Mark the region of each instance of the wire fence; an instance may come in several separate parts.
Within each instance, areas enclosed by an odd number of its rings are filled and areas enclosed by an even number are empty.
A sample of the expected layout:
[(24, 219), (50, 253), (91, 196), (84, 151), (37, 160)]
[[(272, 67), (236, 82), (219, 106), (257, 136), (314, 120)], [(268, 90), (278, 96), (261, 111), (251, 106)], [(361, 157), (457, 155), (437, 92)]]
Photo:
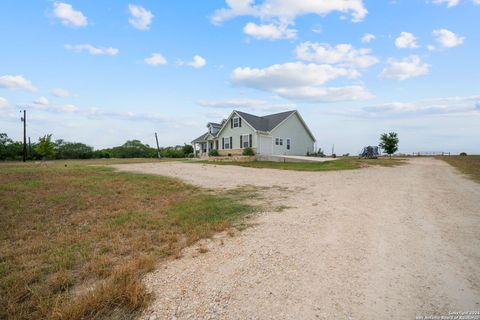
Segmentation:
[(450, 152), (438, 151), (424, 151), (420, 152), (413, 152), (412, 155), (415, 156), (450, 156), (451, 154)]

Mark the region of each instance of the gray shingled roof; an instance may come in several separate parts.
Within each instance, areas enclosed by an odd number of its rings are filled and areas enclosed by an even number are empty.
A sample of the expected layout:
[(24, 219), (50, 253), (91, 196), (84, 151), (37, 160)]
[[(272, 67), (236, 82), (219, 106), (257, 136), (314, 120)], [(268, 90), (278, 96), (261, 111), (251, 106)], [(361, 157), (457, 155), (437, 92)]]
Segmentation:
[(296, 111), (294, 110), (289, 111), (263, 116), (261, 117), (239, 111), (235, 111), (255, 129), (261, 131), (271, 131), (279, 124), (289, 116)]
[(201, 142), (205, 141), (205, 139), (209, 134), (209, 132), (207, 132), (203, 134), (199, 137), (193, 140), (192, 142)]

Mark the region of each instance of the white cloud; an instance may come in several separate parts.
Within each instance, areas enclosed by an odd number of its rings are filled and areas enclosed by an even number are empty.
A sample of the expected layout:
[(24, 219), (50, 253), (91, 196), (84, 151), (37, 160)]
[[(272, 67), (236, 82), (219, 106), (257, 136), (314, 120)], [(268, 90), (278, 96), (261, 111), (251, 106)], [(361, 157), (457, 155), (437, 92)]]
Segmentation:
[(354, 111), (353, 114), (371, 116), (412, 116), (436, 114), (449, 114), (472, 113), (480, 114), (480, 96), (469, 96), (465, 97), (453, 97), (428, 99), (412, 102), (393, 102), (371, 106), (365, 107)]
[(150, 24), (151, 24), (154, 17), (154, 15), (149, 11), (144, 8), (144, 7), (131, 4), (129, 4), (128, 7), (131, 16), (129, 19), (129, 23), (135, 28), (141, 30), (147, 30), (150, 28)]
[(70, 96), (70, 92), (68, 90), (60, 88), (54, 88), (51, 90), (51, 94), (57, 97), (68, 97)]
[(293, 23), (296, 17), (301, 15), (312, 14), (323, 16), (336, 11), (345, 14), (351, 14), (353, 21), (360, 21), (364, 19), (368, 11), (364, 6), (362, 0), (333, 0), (323, 1), (301, 0), (266, 0), (256, 5), (254, 0), (226, 0), (227, 8), (217, 10), (212, 17), (213, 23), (219, 23), (232, 18), (240, 16), (251, 16), (267, 20), (272, 19), (287, 23)]
[(361, 41), (363, 43), (368, 43), (376, 39), (376, 36), (370, 33), (366, 33), (362, 36)]
[(458, 35), (449, 30), (445, 29), (437, 29), (433, 31), (433, 35), (435, 36), (437, 41), (442, 47), (447, 48), (452, 48), (460, 45), (464, 43), (465, 37), (461, 36)]
[(290, 99), (301, 101), (314, 103), (317, 102), (328, 102), (351, 101), (367, 100), (374, 97), (365, 87), (356, 85), (355, 86), (335, 87), (317, 87), (309, 86), (297, 88), (281, 88), (276, 91), (280, 96)]
[(65, 3), (60, 2), (56, 2), (52, 5), (54, 6), (53, 12), (53, 16), (61, 20), (62, 24), (69, 26), (78, 27), (85, 27), (88, 23), (87, 17), (80, 11), (73, 9), (72, 5)]
[(34, 101), (34, 104), (41, 105), (45, 105), (43, 106), (49, 105), (49, 102), (47, 98), (43, 96), (40, 97)]
[(119, 50), (115, 48), (109, 47), (95, 47), (89, 44), (85, 44), (71, 45), (68, 44), (64, 46), (67, 50), (71, 50), (77, 52), (87, 51), (88, 52), (92, 55), (105, 55), (114, 56), (118, 54)]
[(420, 57), (416, 55), (412, 55), (410, 56), (399, 60), (392, 58), (387, 59), (388, 66), (380, 73), (379, 77), (383, 79), (404, 80), (415, 77), (427, 74), (429, 69), (429, 64), (423, 63)]
[(480, 5), (480, 0), (473, 0), (473, 3), (476, 5)]
[(21, 75), (6, 75), (4, 76), (0, 76), (0, 88), (3, 88), (16, 89), (16, 88), (25, 90), (30, 92), (34, 92), (37, 90), (28, 79), (27, 79)]
[(129, 111), (120, 112), (114, 111), (105, 111), (99, 108), (94, 107), (86, 110), (81, 110), (81, 113), (90, 119), (105, 119), (103, 118), (114, 119), (132, 121), (154, 121), (155, 123), (162, 122), (167, 122), (171, 123), (172, 119), (166, 116), (158, 114), (153, 114), (137, 113)]
[(257, 39), (267, 39), (271, 40), (284, 39), (292, 39), (296, 38), (297, 30), (293, 29), (289, 29), (287, 25), (267, 24), (258, 25), (251, 22), (246, 24), (243, 30), (245, 34)]
[(9, 104), (7, 100), (5, 98), (1, 97), (0, 98), (0, 109), (5, 109), (9, 108)]
[(456, 6), (460, 3), (460, 0), (433, 0), (432, 2), (435, 4), (441, 4), (446, 3), (448, 8)]
[(412, 33), (406, 32), (401, 32), (400, 36), (396, 38), (395, 42), (395, 46), (398, 48), (418, 48), (417, 39)]
[(75, 112), (79, 110), (79, 108), (74, 105), (70, 104), (66, 104), (68, 105), (64, 105), (56, 107), (55, 108), (57, 111), (71, 113), (71, 112)]
[(194, 55), (193, 60), (189, 62), (181, 61), (182, 60), (177, 61), (177, 65), (182, 66), (189, 66), (195, 68), (200, 68), (204, 67), (207, 63), (206, 59), (198, 55)]
[(167, 64), (167, 60), (159, 53), (153, 53), (151, 56), (144, 59), (144, 62), (147, 64), (154, 66), (164, 65)]
[(316, 25), (312, 28), (312, 32), (317, 33), (322, 33), (323, 29), (321, 25)]
[(320, 63), (335, 64), (339, 63), (347, 66), (363, 68), (367, 68), (379, 62), (377, 57), (370, 55), (370, 49), (355, 49), (351, 44), (340, 44), (333, 47), (328, 44), (323, 44), (308, 42), (304, 42), (297, 46), (295, 50), (298, 59), (308, 61)]
[(291, 62), (293, 63), (277, 64), (262, 69), (254, 68), (236, 68), (231, 75), (231, 80), (234, 85), (247, 87), (278, 94), (279, 96), (294, 100), (300, 100), (310, 102), (341, 101), (346, 100), (357, 100), (370, 98), (372, 95), (364, 88), (360, 86), (334, 87), (335, 88), (323, 87), (326, 82), (340, 77), (355, 78), (359, 76), (358, 70), (337, 67), (326, 64), (306, 64), (302, 62)]
[(256, 107), (260, 105), (264, 105), (267, 103), (265, 100), (253, 99), (240, 98), (238, 99), (212, 100), (200, 100), (196, 103), (204, 107), (217, 108), (224, 109), (222, 108), (231, 109), (236, 106), (248, 108)]
[(231, 75), (231, 79), (234, 84), (252, 88), (267, 90), (284, 87), (299, 87), (309, 85), (321, 85), (330, 80), (340, 77), (345, 77), (354, 78), (359, 75), (357, 71), (344, 68), (338, 68), (330, 65), (322, 64), (307, 64), (300, 62), (293, 62), (282, 64), (276, 64), (263, 69), (253, 68), (236, 68)]
[(257, 112), (278, 112), (297, 108), (295, 104), (271, 104), (264, 100), (243, 98), (236, 99), (214, 100), (200, 100), (195, 103), (203, 107), (218, 109), (226, 109), (230, 110), (235, 109), (246, 109), (251, 110)]

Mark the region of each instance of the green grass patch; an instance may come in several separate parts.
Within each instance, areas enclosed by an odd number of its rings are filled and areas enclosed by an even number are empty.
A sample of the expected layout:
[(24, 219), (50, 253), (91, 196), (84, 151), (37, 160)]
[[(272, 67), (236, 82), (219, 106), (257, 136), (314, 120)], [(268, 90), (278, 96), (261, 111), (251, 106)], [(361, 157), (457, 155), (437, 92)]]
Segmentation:
[(103, 160), (87, 161), (53, 161), (46, 164), (0, 162), (0, 319), (82, 319), (115, 318), (121, 313), (123, 319), (133, 318), (147, 305), (150, 298), (141, 280), (145, 272), (152, 269), (156, 262), (169, 256), (178, 254), (180, 250), (191, 243), (242, 222), (242, 218), (257, 208), (246, 203), (253, 194), (255, 190), (243, 189), (221, 193), (201, 189), (172, 178), (120, 172), (97, 164), (130, 163), (137, 161), (128, 159), (120, 161)]
[(323, 171), (346, 170), (358, 169), (359, 168), (371, 166), (377, 166), (392, 167), (404, 164), (406, 161), (402, 159), (390, 159), (386, 158), (372, 159), (360, 159), (353, 157), (342, 157), (337, 160), (318, 162), (283, 162), (261, 161), (239, 162), (241, 161), (197, 161), (200, 163), (205, 163), (217, 165), (233, 165), (245, 167), (257, 168), (266, 169), (264, 168), (273, 169), (304, 171)]

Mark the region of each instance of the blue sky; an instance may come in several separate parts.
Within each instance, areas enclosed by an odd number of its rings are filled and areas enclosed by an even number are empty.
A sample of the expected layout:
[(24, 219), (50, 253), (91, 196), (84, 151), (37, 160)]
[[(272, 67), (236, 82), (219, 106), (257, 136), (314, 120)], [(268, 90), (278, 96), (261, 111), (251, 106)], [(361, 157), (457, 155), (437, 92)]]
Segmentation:
[(318, 146), (329, 151), (334, 143), (337, 153), (357, 153), (364, 145), (376, 144), (381, 132), (394, 131), (399, 132), (401, 152), (436, 151), (480, 153), (480, 6), (480, 0), (442, 0), (420, 1), (303, 0), (155, 1), (59, 1), (37, 0), (26, 3), (13, 0), (2, 0), (0, 4), (0, 131), (18, 140), (22, 136), (19, 109), (28, 109), (28, 134), (34, 140), (47, 132), (65, 140), (85, 142), (98, 148), (115, 146), (129, 139), (138, 139), (154, 145), (154, 132), (158, 132), (161, 146), (187, 143), (204, 132), (207, 121), (219, 121), (234, 109), (261, 115), (297, 108), (316, 136)]

